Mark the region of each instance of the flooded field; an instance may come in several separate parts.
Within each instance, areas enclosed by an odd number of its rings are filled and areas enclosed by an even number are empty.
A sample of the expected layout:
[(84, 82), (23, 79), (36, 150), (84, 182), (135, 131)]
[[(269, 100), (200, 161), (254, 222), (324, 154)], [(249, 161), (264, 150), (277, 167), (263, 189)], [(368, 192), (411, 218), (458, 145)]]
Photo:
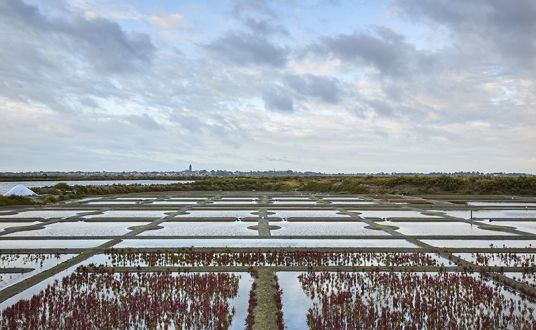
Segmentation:
[(422, 328), (483, 328), (530, 329), (536, 327), (536, 220), (529, 204), (497, 200), (490, 202), (467, 199), (464, 203), (432, 205), (437, 201), (421, 198), (419, 202), (401, 195), (382, 199), (371, 196), (280, 194), (273, 192), (199, 192), (195, 194), (169, 192), (87, 198), (48, 206), (0, 209), (0, 328), (183, 328), (244, 329), (271, 319), (269, 328), (292, 329)]

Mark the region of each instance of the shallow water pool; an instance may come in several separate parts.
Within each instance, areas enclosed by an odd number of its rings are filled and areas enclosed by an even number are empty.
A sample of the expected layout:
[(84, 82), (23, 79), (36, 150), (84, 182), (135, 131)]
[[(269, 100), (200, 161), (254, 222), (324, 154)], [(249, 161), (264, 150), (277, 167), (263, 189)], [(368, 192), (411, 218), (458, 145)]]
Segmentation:
[[(473, 210), (472, 213), (473, 218), (479, 218), (483, 219), (492, 218), (532, 218), (536, 219), (536, 210)], [(458, 210), (443, 211), (438, 212), (443, 212), (447, 215), (460, 218), (469, 219), (471, 218), (471, 211), (469, 210), (466, 211)]]
[(75, 216), (82, 212), (88, 212), (83, 210), (37, 210), (35, 211), (26, 211), (20, 212), (16, 214), (10, 215), (0, 215), (0, 218), (42, 218), (46, 219), (51, 218), (65, 218)]
[(536, 221), (499, 221), (495, 222), (492, 222), (493, 225), (504, 226), (514, 227), (519, 230), (522, 231), (530, 233), (536, 234)]
[(248, 227), (253, 225), (256, 223), (244, 222), (164, 222), (158, 225), (164, 227), (161, 229), (147, 231), (139, 235), (148, 236), (257, 236), (259, 231), (247, 229)]
[(211, 202), (214, 205), (237, 205), (252, 204), (256, 204), (257, 202), (253, 200), (242, 200), (238, 201), (230, 200), (219, 200)]
[(363, 228), (368, 224), (361, 222), (302, 222), (277, 222), (272, 224), (281, 227), (281, 229), (275, 230), (271, 230), (271, 236), (301, 236), (324, 235), (331, 235), (335, 236), (339, 235), (368, 235), (372, 236), (379, 235), (387, 235), (384, 231), (378, 230), (371, 230)]
[(438, 216), (426, 215), (418, 211), (404, 210), (373, 210), (351, 210), (351, 212), (360, 212), (359, 216), (367, 218), (369, 217), (378, 218), (438, 218)]
[(331, 204), (340, 205), (369, 205), (376, 204), (375, 202), (367, 201), (353, 201), (349, 200), (347, 201), (331, 201)]
[(133, 205), (138, 203), (135, 201), (91, 201), (86, 204), (93, 205)]
[(357, 197), (324, 197), (321, 199), (328, 200), (363, 200), (363, 198)]
[(536, 248), (536, 240), (489, 240), (484, 240), (420, 240), (425, 243), (436, 247), (459, 248), (489, 248), (491, 245), (496, 248), (508, 247), (515, 248)]
[(460, 222), (382, 222), (379, 224), (395, 226), (399, 227), (398, 231), (406, 235), (461, 235), (459, 236), (468, 235), (516, 235), (514, 234), (500, 231), (479, 229), (477, 225), (472, 225)]
[(86, 219), (101, 218), (120, 218), (127, 217), (125, 218), (133, 217), (137, 217), (158, 218), (165, 217), (167, 212), (175, 212), (173, 211), (166, 211), (136, 210), (128, 211), (115, 210), (111, 211), (106, 211), (102, 213), (104, 214), (89, 215), (82, 217)]
[(511, 207), (536, 206), (536, 202), (480, 202), (476, 201), (474, 202), (467, 202), (467, 205), (476, 206), (500, 206)]
[(27, 231), (21, 231), (6, 235), (6, 237), (34, 236), (119, 236), (125, 234), (130, 231), (127, 227), (144, 225), (149, 223), (137, 222), (106, 222), (102, 223), (96, 222), (62, 222), (48, 225), (43, 229)]
[(315, 201), (308, 201), (300, 200), (296, 201), (286, 200), (277, 200), (273, 201), (273, 204), (282, 205), (313, 205), (318, 203)]
[(0, 249), (21, 249), (52, 248), (90, 248), (98, 246), (103, 244), (109, 240), (100, 239), (92, 240), (73, 239), (65, 240), (0, 240)]
[(197, 201), (154, 201), (149, 204), (150, 205), (171, 205), (169, 206), (178, 205), (192, 205), (197, 204)]
[(308, 239), (277, 239), (273, 238), (253, 239), (246, 239), (153, 239), (126, 239), (114, 247), (196, 247), (405, 247), (414, 248), (416, 246), (403, 239)]
[(238, 218), (251, 217), (256, 217), (250, 213), (255, 211), (251, 210), (212, 210), (204, 211), (198, 210), (188, 211), (188, 214), (181, 214), (176, 216), (177, 218), (194, 217), (220, 217), (224, 218), (227, 217)]
[(19, 282), (36, 274), (45, 270), (53, 267), (75, 256), (75, 254), (60, 254), (56, 255), (48, 254), (46, 258), (40, 259), (32, 259), (30, 255), (24, 254), (17, 255), (8, 255), (10, 256), (9, 260), (3, 260), (1, 266), (4, 267), (11, 267), (34, 268), (34, 270), (26, 273), (14, 274), (0, 274), (0, 290)]
[(309, 217), (311, 218), (326, 217), (341, 217), (348, 218), (351, 216), (340, 214), (338, 214), (338, 211), (332, 210), (271, 210), (268, 212), (273, 212), (276, 214), (269, 214), (269, 217), (289, 218), (296, 217), (301, 217), (305, 218)]

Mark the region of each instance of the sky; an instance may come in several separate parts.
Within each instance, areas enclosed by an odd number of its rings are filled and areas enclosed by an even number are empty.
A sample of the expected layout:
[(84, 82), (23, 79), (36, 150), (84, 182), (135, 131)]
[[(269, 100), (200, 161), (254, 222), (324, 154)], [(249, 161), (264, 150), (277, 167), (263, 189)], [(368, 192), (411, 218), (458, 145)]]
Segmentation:
[(191, 163), (195, 169), (286, 170), (334, 172), (430, 172), (435, 171), (536, 172), (536, 0), (368, 0), (206, 0), (153, 0), (0, 0), (0, 171), (62, 170), (117, 171), (183, 170)]

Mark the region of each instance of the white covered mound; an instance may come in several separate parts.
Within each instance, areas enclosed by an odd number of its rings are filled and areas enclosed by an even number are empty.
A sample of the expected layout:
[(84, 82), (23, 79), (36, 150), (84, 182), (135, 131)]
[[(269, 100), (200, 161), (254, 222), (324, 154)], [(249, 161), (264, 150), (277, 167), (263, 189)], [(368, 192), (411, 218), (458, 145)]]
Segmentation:
[(25, 186), (21, 184), (18, 184), (5, 193), (4, 196), (31, 196), (36, 195), (33, 191), (29, 189)]

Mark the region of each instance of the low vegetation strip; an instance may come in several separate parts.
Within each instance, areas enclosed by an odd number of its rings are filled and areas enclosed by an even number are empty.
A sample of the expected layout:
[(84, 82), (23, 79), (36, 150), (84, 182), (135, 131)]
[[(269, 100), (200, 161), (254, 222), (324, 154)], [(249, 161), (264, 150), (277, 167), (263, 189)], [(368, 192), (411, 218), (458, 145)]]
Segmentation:
[[(135, 184), (128, 185), (120, 184), (101, 186), (71, 186), (61, 183), (54, 186), (34, 189), (37, 193), (48, 195), (42, 202), (51, 202), (90, 195), (104, 195), (126, 193), (133, 193), (167, 191), (216, 191), (220, 190), (237, 191), (246, 190), (267, 191), (301, 191), (357, 194), (372, 193), (417, 194), (481, 194), (536, 195), (536, 176), (390, 176), (347, 176), (343, 177), (327, 176), (325, 177), (195, 177), (192, 183), (158, 184), (147, 185)], [(0, 201), (0, 205), (19, 204), (31, 204), (31, 198), (10, 198), (2, 197)]]
[(536, 176), (501, 177), (489, 176), (440, 176), (436, 177), (426, 176), (369, 176), (365, 177), (203, 177), (197, 178), (190, 184), (132, 185), (84, 186), (70, 187), (66, 185), (57, 188), (64, 191), (69, 189), (78, 194), (102, 194), (132, 192), (161, 191), (187, 191), (196, 190), (203, 191), (232, 190), (295, 191), (330, 192), (343, 193), (405, 193), (409, 194), (432, 193), (487, 194), (509, 194), (536, 195)]
[(10, 205), (41, 204), (50, 203), (92, 195), (105, 195), (125, 193), (159, 192), (170, 191), (217, 191), (221, 190), (234, 191), (272, 191), (285, 192), (300, 191), (355, 194), (374, 193), (408, 194), (486, 194), (509, 195), (536, 195), (536, 176), (517, 176), (513, 177), (485, 176), (373, 176), (339, 177), (328, 176), (324, 177), (196, 177), (192, 183), (162, 184), (154, 184), (150, 185), (132, 184), (128, 185), (120, 184), (97, 186), (71, 186), (61, 183), (52, 187), (34, 188), (35, 192), (43, 196), (39, 198), (15, 197), (0, 197), (0, 206)]
[(392, 193), (415, 194), (429, 193), (434, 194), (448, 193), (465, 194), (508, 194), (531, 195), (536, 194), (536, 176), (499, 177), (495, 176), (377, 176), (335, 177), (330, 176), (326, 177), (218, 177), (198, 178), (193, 183), (182, 186), (184, 190), (195, 186), (197, 190), (251, 190), (294, 191), (329, 192), (338, 193)]
[[(281, 308), (280, 293), (276, 278), (273, 272), (264, 268), (260, 268), (257, 272), (255, 293), (256, 303), (255, 307), (253, 311), (254, 319), (251, 329), (255, 330), (256, 329), (262, 330), (267, 329), (283, 329), (282, 319), (279, 315)], [(276, 298), (279, 297), (279, 302)]]

